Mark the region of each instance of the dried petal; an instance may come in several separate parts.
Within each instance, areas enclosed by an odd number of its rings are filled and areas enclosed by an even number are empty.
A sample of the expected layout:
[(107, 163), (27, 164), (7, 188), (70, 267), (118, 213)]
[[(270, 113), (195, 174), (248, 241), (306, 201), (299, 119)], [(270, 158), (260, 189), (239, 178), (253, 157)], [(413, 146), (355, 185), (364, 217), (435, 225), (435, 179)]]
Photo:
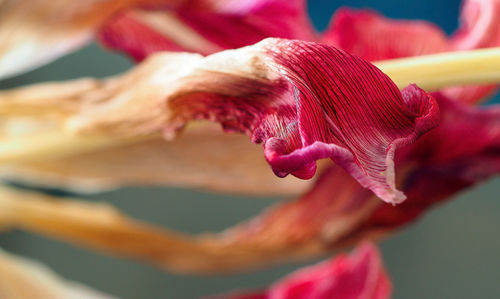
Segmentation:
[[(22, 229), (60, 239), (113, 254), (141, 259), (172, 271), (184, 273), (214, 274), (245, 269), (247, 270), (279, 262), (315, 257), (331, 251), (336, 242), (353, 229), (359, 221), (366, 218), (366, 213), (374, 209), (380, 202), (373, 198), (361, 213), (355, 203), (350, 203), (345, 195), (357, 195), (351, 191), (373, 196), (370, 192), (358, 186), (340, 195), (339, 202), (328, 207), (328, 203), (335, 203), (335, 197), (325, 197), (326, 184), (323, 184), (322, 198), (310, 199), (318, 204), (316, 210), (323, 220), (315, 222), (320, 225), (311, 230), (312, 235), (303, 234), (298, 230), (296, 237), (290, 227), (299, 228), (308, 224), (305, 218), (312, 219), (310, 214), (293, 215), (302, 211), (286, 204), (276, 210), (283, 211), (282, 216), (272, 219), (276, 224), (283, 223), (281, 228), (263, 223), (262, 230), (269, 230), (262, 234), (258, 233), (260, 220), (255, 220), (238, 228), (218, 234), (207, 234), (196, 237), (191, 237), (130, 219), (108, 205), (60, 198), (24, 191), (17, 191), (4, 187), (0, 188), (0, 222), (2, 227)], [(355, 181), (344, 172), (346, 180), (338, 181), (355, 185)], [(246, 235), (241, 233), (245, 226), (249, 228)], [(299, 204), (313, 212), (313, 207)], [(321, 207), (325, 207), (330, 211), (322, 212)], [(359, 203), (363, 202), (366, 198), (359, 198)], [(327, 213), (333, 216), (326, 220)], [(286, 234), (279, 234), (286, 229)]]
[[(86, 91), (72, 100), (74, 112), (60, 113), (68, 128), (81, 134), (109, 134), (115, 136), (140, 136), (163, 131), (170, 139), (191, 120), (210, 120), (218, 122), (227, 130), (247, 133), (255, 143), (264, 143), (264, 155), (276, 174), (281, 177), (291, 173), (300, 178), (311, 178), (316, 170), (316, 159), (330, 158), (343, 167), (361, 183), (386, 201), (396, 203), (404, 200), (404, 195), (395, 188), (392, 158), (397, 148), (412, 142), (437, 124), (437, 106), (432, 98), (418, 87), (410, 86), (401, 93), (390, 79), (371, 64), (329, 46), (313, 43), (275, 39), (268, 39), (253, 46), (215, 54), (204, 58), (195, 54), (163, 54), (155, 56), (124, 76), (106, 80), (90, 92)], [(9, 101), (6, 110), (16, 110), (14, 104), (24, 107), (36, 103), (38, 109), (43, 105), (43, 100)], [(50, 103), (51, 108), (59, 98), (54, 97)]]
[[(124, 186), (176, 186), (209, 190), (234, 194), (259, 195), (295, 195), (305, 192), (313, 182), (298, 179), (294, 177), (278, 178), (270, 171), (267, 163), (263, 157), (261, 147), (253, 144), (244, 135), (224, 133), (221, 129), (208, 124), (200, 124), (186, 129), (181, 136), (169, 141), (164, 140), (161, 136), (68, 155), (63, 155), (46, 159), (24, 160), (13, 165), (0, 167), (0, 176), (5, 179), (24, 182), (32, 185), (54, 187), (81, 193), (99, 192)], [(38, 122), (37, 128), (44, 125)], [(33, 134), (42, 134), (40, 130)]]
[(64, 0), (45, 1), (41, 0), (8, 0), (0, 2), (0, 78), (11, 76), (33, 69), (49, 62), (90, 42), (97, 27), (107, 18), (115, 12), (133, 5), (149, 3), (157, 0), (126, 0), (122, 1), (104, 0), (86, 0), (69, 2)]
[(112, 299), (113, 297), (99, 293), (85, 286), (72, 282), (66, 281), (60, 278), (44, 265), (34, 261), (12, 255), (4, 251), (0, 251), (0, 297), (4, 299), (21, 299), (40, 298), (63, 299)]

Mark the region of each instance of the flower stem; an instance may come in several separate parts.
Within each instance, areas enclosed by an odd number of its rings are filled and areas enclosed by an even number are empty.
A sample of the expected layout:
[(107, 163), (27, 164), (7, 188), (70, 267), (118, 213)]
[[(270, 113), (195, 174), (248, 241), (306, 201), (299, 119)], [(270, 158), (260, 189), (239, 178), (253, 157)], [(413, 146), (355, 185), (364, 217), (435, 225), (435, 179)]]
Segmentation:
[(450, 86), (476, 84), (487, 84), (500, 82), (500, 47), (458, 52), (449, 52), (423, 56), (390, 60), (375, 62), (375, 65), (388, 75), (396, 84), (400, 89), (412, 83), (416, 84), (424, 90), (431, 91)]

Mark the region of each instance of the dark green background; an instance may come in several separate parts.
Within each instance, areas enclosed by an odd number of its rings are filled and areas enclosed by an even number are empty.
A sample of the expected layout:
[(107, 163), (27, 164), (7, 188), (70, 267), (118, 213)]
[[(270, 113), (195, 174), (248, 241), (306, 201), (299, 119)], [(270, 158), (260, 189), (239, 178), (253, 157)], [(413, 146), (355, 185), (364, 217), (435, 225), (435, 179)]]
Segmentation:
[[(500, 298), (500, 204), (498, 195), (500, 179), (496, 179), (463, 193), (447, 204), (432, 211), (409, 228), (381, 244), (385, 262), (395, 284), (395, 298)], [(46, 264), (66, 278), (81, 282), (100, 290), (125, 298), (193, 298), (234, 289), (264, 287), (300, 265), (287, 265), (253, 273), (221, 277), (194, 277), (173, 275), (143, 264), (93, 253), (73, 246), (22, 232), (9, 232), (0, 236), (0, 246), (12, 252), (36, 258)], [(187, 232), (194, 233), (210, 230), (219, 230), (253, 215), (278, 200), (274, 198), (260, 199), (217, 195), (189, 190), (169, 188), (142, 189), (131, 188), (97, 195), (84, 197), (88, 200), (109, 202), (134, 217)], [(0, 82), (1, 89), (42, 81), (67, 79), (85, 76), (106, 76), (126, 70), (132, 65), (123, 57), (104, 52), (94, 44), (79, 52), (63, 58), (52, 64), (27, 74)], [(392, 17), (428, 19), (438, 24), (449, 33), (456, 29), (459, 1), (442, 1), (360, 1), (347, 1), (342, 4), (358, 7), (369, 5)], [(331, 14), (339, 5), (340, 1), (310, 1), (309, 9), (316, 26), (321, 29), (325, 27)]]

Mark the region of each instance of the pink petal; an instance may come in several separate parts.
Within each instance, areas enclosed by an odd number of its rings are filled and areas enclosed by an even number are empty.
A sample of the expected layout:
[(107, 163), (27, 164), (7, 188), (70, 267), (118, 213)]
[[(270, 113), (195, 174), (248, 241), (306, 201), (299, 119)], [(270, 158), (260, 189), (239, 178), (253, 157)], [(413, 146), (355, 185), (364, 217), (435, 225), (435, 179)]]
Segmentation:
[(483, 48), (499, 46), (500, 44), (500, 0), (465, 0), (463, 4), (460, 17), (460, 27), (454, 34), (451, 39), (451, 44), (454, 50), (466, 50), (478, 48)]
[[(463, 5), (461, 16), (461, 26), (450, 40), (439, 27), (425, 21), (391, 20), (371, 10), (353, 10), (346, 8), (338, 10), (333, 16), (329, 27), (323, 36), (323, 42), (331, 44), (350, 53), (371, 61), (382, 60), (405, 57), (429, 54), (447, 51), (464, 50), (500, 46), (500, 0), (466, 0)], [(468, 103), (473, 103), (490, 95), (496, 90), (496, 85), (486, 86), (465, 86), (443, 89), (445, 96)]]
[(375, 11), (369, 10), (354, 10), (347, 8), (340, 8), (333, 16), (328, 29), (323, 36), (323, 42), (334, 45), (348, 52), (370, 61), (382, 60), (428, 54), (450, 50), (445, 33), (440, 28), (433, 24), (426, 21), (392, 20), (384, 17)]
[(140, 61), (144, 59), (151, 54), (156, 52), (165, 50), (176, 51), (183, 51), (184, 49), (173, 41), (164, 37), (162, 34), (152, 29), (140, 21), (135, 18), (129, 13), (127, 14), (122, 14), (107, 21), (101, 28), (97, 34), (98, 39), (107, 47), (114, 50), (119, 50), (125, 52), (135, 60)]
[(303, 298), (316, 299), (323, 299), (338, 298), (347, 299), (352, 298), (381, 299), (390, 297), (392, 287), (381, 260), (380, 254), (373, 245), (366, 243), (357, 248), (350, 256), (340, 255), (333, 259), (316, 265), (301, 269), (295, 272), (274, 284), (266, 291), (260, 294), (246, 295), (230, 295), (217, 298), (236, 299), (299, 299)]
[(269, 51), (280, 71), (290, 83), (297, 109), (297, 118), (287, 123), (285, 132), (275, 130), (283, 128), (283, 124), (273, 119), (266, 119), (254, 135), (254, 141), (265, 141), (265, 156), (277, 175), (282, 176), (291, 173), (299, 177), (311, 178), (315, 171), (315, 159), (330, 158), (343, 167), (365, 187), (369, 188), (386, 201), (395, 203), (404, 199), (404, 195), (395, 189), (392, 159), (395, 151), (398, 147), (412, 142), (437, 124), (437, 106), (431, 97), (416, 86), (408, 86), (401, 94), (394, 84), (378, 69), (358, 58), (329, 47), (311, 43), (282, 42)]
[(196, 52), (204, 54), (210, 54), (218, 51), (250, 45), (268, 37), (294, 38), (310, 40), (314, 38), (314, 33), (307, 17), (304, 0), (268, 0), (246, 1), (226, 0), (217, 2), (207, 1), (188, 1), (184, 4), (174, 8), (161, 6), (142, 11), (134, 10), (126, 12), (108, 20), (101, 28), (98, 37), (106, 46), (112, 49), (126, 52), (137, 60), (141, 60), (154, 52), (163, 50)]
[[(463, 3), (460, 19), (461, 22), (460, 27), (454, 34), (451, 39), (451, 47), (455, 50), (467, 50), (481, 48), (495, 47), (500, 46), (500, 0), (468, 0)], [(497, 90), (497, 85), (481, 86), (464, 86), (442, 89), (443, 94), (448, 97), (454, 99), (459, 99), (464, 102), (469, 103), (473, 103), (480, 99), (490, 96)]]

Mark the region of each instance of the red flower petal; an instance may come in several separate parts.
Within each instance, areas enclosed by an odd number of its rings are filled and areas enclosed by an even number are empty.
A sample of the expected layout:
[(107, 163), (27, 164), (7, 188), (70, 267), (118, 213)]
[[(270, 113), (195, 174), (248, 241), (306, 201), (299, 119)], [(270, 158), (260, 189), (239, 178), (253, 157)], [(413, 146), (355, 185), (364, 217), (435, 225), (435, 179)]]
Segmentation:
[(401, 94), (391, 80), (372, 65), (358, 58), (329, 47), (311, 43), (281, 42), (269, 51), (279, 70), (289, 81), (297, 107), (297, 119), (288, 123), (286, 132), (277, 132), (275, 128), (282, 128), (283, 124), (273, 119), (264, 121), (265, 130), (260, 127), (256, 134), (259, 140), (265, 140), (265, 156), (277, 175), (281, 176), (291, 173), (299, 177), (311, 178), (315, 171), (315, 161), (322, 158), (330, 158), (343, 167), (365, 187), (369, 188), (386, 201), (395, 203), (404, 199), (404, 195), (394, 188), (394, 173), (392, 161), (396, 148), (412, 142), (437, 124), (437, 106), (430, 96), (415, 86), (408, 86)]
[(253, 44), (267, 37), (293, 38), (309, 40), (313, 39), (314, 34), (305, 11), (305, 4), (303, 0), (271, 0), (243, 1), (228, 0), (216, 2), (206, 1), (188, 2), (176, 7), (148, 7), (157, 10), (128, 11), (109, 20), (101, 27), (98, 37), (109, 48), (126, 52), (137, 60), (141, 60), (154, 52), (163, 50), (196, 52), (204, 54), (208, 54), (227, 49), (237, 48)]
[[(463, 3), (460, 20), (461, 22), (460, 27), (452, 37), (451, 42), (451, 47), (455, 50), (468, 50), (478, 48), (484, 48), (500, 46), (500, 0), (468, 0)], [(481, 86), (464, 86), (442, 89), (443, 94), (448, 97), (454, 99), (459, 99), (464, 102), (469, 103), (473, 103), (490, 95), (497, 90), (497, 85), (486, 85)]]
[(353, 54), (373, 62), (374, 61), (413, 56), (435, 53), (449, 50), (449, 45), (445, 34), (440, 28), (429, 22), (425, 21), (392, 20), (384, 17), (375, 11), (369, 10), (354, 10), (347, 8), (341, 8), (335, 13), (327, 30), (323, 36), (323, 42), (333, 45)]
[(266, 291), (261, 293), (250, 295), (230, 295), (217, 298), (224, 299), (300, 299), (304, 298), (315, 299), (321, 299), (340, 298), (345, 299), (354, 298), (359, 299), (364, 298), (377, 299), (390, 298), (392, 286), (382, 264), (380, 254), (374, 246), (366, 243), (356, 249), (350, 256), (340, 255), (334, 259), (312, 266), (305, 268), (295, 272), (274, 284)]
[[(262, 51), (263, 59), (269, 68), (276, 73), (277, 79), (269, 86), (263, 82), (231, 79), (224, 82), (224, 90), (228, 89), (237, 96), (224, 95), (229, 91), (217, 90), (180, 97), (169, 103), (174, 116), (180, 120), (171, 122), (181, 125), (188, 120), (206, 118), (218, 121), (228, 129), (249, 132), (254, 142), (264, 144), (266, 158), (278, 176), (285, 176), (290, 173), (301, 178), (312, 178), (316, 169), (316, 159), (330, 158), (345, 169), (365, 187), (369, 188), (385, 201), (395, 203), (404, 200), (404, 195), (395, 189), (393, 159), (396, 148), (412, 142), (437, 124), (438, 108), (431, 96), (415, 86), (406, 87), (401, 93), (390, 79), (374, 66), (360, 59), (329, 46), (309, 42), (269, 39), (255, 46)], [(223, 79), (216, 79), (216, 74), (212, 74), (212, 80), (219, 83)]]
[(456, 50), (467, 50), (471, 49), (492, 47), (500, 45), (500, 28), (499, 24), (500, 20), (500, 0), (466, 0), (463, 4), (460, 19), (460, 28), (454, 34), (452, 37), (451, 42), (452, 47)]
[[(500, 0), (468, 0), (464, 2), (461, 14), (461, 26), (449, 40), (442, 30), (429, 22), (423, 21), (391, 20), (371, 10), (361, 10), (341, 9), (335, 13), (328, 29), (323, 36), (323, 41), (358, 56), (371, 61), (382, 60), (436, 53), (440, 52), (500, 46)], [(473, 103), (489, 95), (496, 89), (496, 84), (487, 86), (468, 86), (448, 88), (442, 91), (447, 96), (468, 103)]]

